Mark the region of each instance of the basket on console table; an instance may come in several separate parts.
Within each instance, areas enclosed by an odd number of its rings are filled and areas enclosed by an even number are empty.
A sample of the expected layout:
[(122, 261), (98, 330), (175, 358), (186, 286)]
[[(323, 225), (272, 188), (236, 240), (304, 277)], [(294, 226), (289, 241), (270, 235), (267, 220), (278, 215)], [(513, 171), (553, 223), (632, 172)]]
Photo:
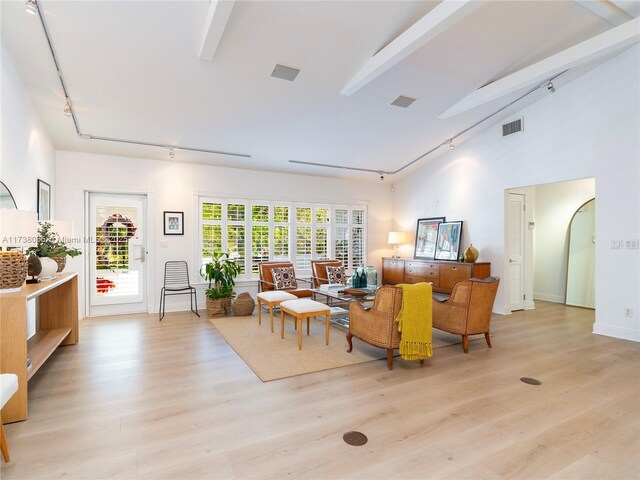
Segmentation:
[(27, 274), (27, 258), (22, 252), (14, 251), (7, 252), (0, 252), (0, 289), (7, 289), (20, 288), (25, 281)]

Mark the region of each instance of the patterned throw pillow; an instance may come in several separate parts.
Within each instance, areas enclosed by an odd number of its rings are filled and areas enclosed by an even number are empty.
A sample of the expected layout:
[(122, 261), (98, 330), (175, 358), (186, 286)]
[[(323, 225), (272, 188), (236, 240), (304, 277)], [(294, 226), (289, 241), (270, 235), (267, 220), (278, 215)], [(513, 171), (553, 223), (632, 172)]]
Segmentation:
[(274, 289), (277, 290), (297, 288), (297, 282), (295, 278), (294, 269), (293, 267), (278, 267), (270, 269), (273, 277)]
[(331, 284), (341, 284), (345, 285), (347, 280), (344, 266), (336, 266), (338, 267), (327, 266), (326, 269), (328, 282)]

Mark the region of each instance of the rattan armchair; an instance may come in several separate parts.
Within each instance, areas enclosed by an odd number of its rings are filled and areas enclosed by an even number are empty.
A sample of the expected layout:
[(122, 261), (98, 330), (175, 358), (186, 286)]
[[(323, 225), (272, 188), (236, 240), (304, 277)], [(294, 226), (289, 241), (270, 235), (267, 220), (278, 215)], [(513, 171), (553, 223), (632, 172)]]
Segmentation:
[(472, 279), (458, 282), (454, 285), (449, 299), (445, 301), (439, 301), (434, 298), (433, 307), (433, 327), (444, 331), (462, 336), (464, 353), (468, 353), (468, 335), (484, 334), (487, 344), (491, 349), (490, 333), (490, 324), (492, 309), (499, 283), (499, 278), (491, 277), (483, 279)]
[(387, 358), (389, 371), (393, 366), (393, 350), (399, 348), (400, 340), (401, 339), (396, 318), (400, 310), (402, 302), (402, 291), (400, 287), (384, 286), (377, 290), (373, 305), (370, 309), (366, 309), (363, 305), (356, 301), (351, 302), (349, 308), (349, 332), (346, 337), (349, 345), (348, 352), (353, 350), (352, 340), (354, 336), (370, 344), (387, 350)]

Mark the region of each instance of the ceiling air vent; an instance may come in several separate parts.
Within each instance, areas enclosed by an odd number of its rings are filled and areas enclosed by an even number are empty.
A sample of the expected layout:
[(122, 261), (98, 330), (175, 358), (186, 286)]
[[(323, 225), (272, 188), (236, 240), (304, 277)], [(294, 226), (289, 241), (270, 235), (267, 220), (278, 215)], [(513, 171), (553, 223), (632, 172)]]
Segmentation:
[(276, 64), (272, 73), (271, 74), (272, 77), (281, 79), (293, 82), (301, 70), (277, 64)]
[(403, 96), (401, 95), (391, 103), (391, 105), (403, 108), (406, 108), (410, 106), (416, 99), (414, 98)]
[(516, 120), (502, 125), (502, 137), (506, 136), (523, 131), (523, 118), (521, 118)]

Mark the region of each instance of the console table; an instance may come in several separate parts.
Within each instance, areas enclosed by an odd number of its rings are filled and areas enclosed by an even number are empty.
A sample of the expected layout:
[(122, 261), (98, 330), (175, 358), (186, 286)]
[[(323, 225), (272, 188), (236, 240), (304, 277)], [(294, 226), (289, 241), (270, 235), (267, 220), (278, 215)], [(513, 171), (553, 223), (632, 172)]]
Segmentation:
[[(75, 344), (79, 341), (78, 330), (78, 288), (77, 273), (67, 273), (49, 281), (45, 281), (35, 284), (24, 284), (20, 292), (0, 294), (0, 373), (15, 373), (18, 377), (18, 390), (2, 410), (2, 419), (5, 424), (28, 419), (27, 383), (55, 350), (58, 346)], [(36, 333), (27, 342), (27, 301), (33, 299), (38, 302), (39, 318)], [(31, 360), (31, 366), (27, 369), (27, 359)]]
[(486, 278), (490, 276), (490, 262), (469, 263), (449, 261), (393, 258), (383, 258), (382, 275), (382, 285), (394, 285), (400, 283), (406, 283), (410, 284), (422, 282), (431, 282), (433, 291), (450, 294), (454, 284), (459, 281), (471, 278)]

